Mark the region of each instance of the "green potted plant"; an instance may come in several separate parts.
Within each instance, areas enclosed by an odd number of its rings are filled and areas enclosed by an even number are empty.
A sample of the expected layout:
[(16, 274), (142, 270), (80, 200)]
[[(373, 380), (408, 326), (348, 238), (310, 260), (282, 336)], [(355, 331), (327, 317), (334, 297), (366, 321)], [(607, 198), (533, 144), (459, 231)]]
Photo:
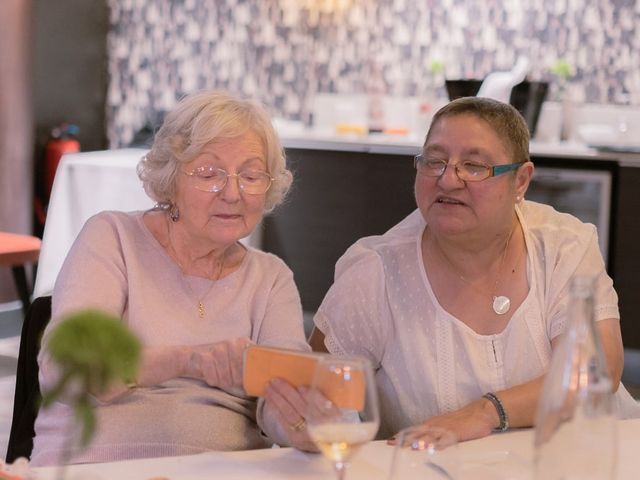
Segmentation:
[(76, 312), (63, 319), (49, 335), (44, 347), (59, 370), (60, 377), (54, 386), (43, 393), (42, 407), (46, 408), (57, 400), (62, 400), (74, 409), (74, 424), (70, 426), (61, 467), (69, 461), (72, 451), (76, 448), (82, 449), (88, 446), (95, 432), (96, 424), (92, 395), (104, 393), (115, 384), (122, 383), (126, 385), (135, 381), (141, 352), (141, 345), (136, 336), (115, 316), (96, 310), (87, 309)]

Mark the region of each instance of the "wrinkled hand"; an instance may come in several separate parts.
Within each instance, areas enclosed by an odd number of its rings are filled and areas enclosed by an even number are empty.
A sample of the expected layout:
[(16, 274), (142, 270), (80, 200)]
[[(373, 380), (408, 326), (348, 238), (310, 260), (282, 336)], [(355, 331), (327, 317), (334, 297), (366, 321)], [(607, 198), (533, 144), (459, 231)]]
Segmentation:
[[(458, 410), (442, 415), (431, 417), (421, 424), (424, 428), (431, 427), (438, 427), (453, 432), (459, 441), (465, 441), (484, 437), (490, 435), (493, 429), (499, 422), (497, 415), (493, 406), (485, 399), (479, 399)], [(388, 440), (388, 444), (395, 444), (395, 436)]]
[(265, 406), (272, 414), (287, 437), (289, 445), (304, 451), (317, 452), (318, 449), (310, 438), (306, 426), (305, 413), (307, 410), (307, 399), (309, 391), (308, 387), (295, 387), (281, 379), (274, 379), (267, 386), (265, 390)]
[(244, 337), (210, 344), (192, 347), (188, 358), (186, 370), (188, 376), (204, 380), (209, 386), (227, 389), (242, 386), (243, 374), (243, 356), (245, 348), (252, 343), (249, 339)]

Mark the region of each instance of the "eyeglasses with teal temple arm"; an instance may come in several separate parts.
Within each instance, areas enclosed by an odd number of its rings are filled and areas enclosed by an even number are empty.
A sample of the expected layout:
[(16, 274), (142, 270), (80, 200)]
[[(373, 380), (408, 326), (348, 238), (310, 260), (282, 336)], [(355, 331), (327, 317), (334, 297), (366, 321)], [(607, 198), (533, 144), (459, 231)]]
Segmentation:
[[(520, 162), (497, 165), (487, 165), (483, 163), (475, 161), (465, 161), (452, 165), (459, 179), (466, 182), (476, 182), (485, 180), (511, 171), (516, 170), (526, 162)], [(450, 164), (443, 160), (431, 160), (426, 158), (421, 154), (414, 156), (414, 165), (417, 170), (418, 174), (433, 177), (438, 177), (442, 176)]]

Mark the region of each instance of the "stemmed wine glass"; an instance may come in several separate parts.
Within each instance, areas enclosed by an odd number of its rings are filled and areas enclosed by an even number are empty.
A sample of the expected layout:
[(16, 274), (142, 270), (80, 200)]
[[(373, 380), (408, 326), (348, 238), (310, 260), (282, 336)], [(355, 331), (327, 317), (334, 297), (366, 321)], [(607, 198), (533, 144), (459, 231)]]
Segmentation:
[(309, 436), (324, 455), (333, 462), (338, 480), (343, 480), (351, 459), (361, 446), (374, 438), (379, 428), (379, 414), (377, 396), (370, 362), (366, 359), (355, 357), (346, 358), (326, 357), (319, 360), (316, 366), (308, 398), (306, 417)]

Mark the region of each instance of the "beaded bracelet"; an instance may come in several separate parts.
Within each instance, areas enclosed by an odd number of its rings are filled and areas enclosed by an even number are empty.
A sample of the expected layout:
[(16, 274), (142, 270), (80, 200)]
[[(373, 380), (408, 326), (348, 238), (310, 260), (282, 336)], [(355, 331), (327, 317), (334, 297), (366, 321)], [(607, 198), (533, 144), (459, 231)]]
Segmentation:
[(492, 392), (489, 392), (483, 395), (483, 397), (489, 400), (495, 407), (499, 417), (500, 423), (498, 427), (493, 430), (502, 432), (506, 431), (509, 427), (509, 421), (508, 416), (500, 399)]

